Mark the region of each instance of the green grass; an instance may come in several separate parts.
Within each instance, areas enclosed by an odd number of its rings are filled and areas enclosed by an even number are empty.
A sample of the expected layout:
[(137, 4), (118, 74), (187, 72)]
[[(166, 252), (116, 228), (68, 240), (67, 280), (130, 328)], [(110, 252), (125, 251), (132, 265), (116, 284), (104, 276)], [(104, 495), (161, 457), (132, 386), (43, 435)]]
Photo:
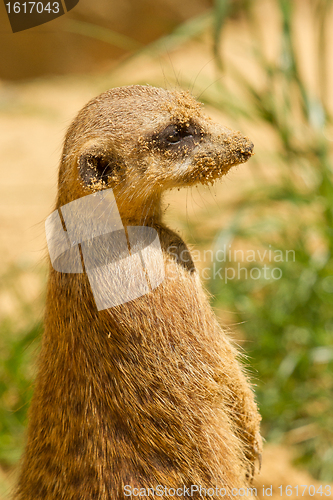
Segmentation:
[[(29, 277), (33, 273), (34, 277), (39, 283), (40, 289), (43, 290), (45, 283), (45, 273), (41, 271), (23, 269), (13, 265), (1, 278), (0, 292), (2, 303), (10, 303), (10, 313), (2, 312), (0, 320), (0, 465), (7, 467), (17, 463), (21, 454), (24, 441), (24, 436), (26, 424), (27, 411), (33, 390), (33, 381), (35, 377), (35, 363), (38, 351), (39, 342), (42, 331), (42, 323), (38, 313), (42, 309), (43, 297), (42, 292), (35, 301), (31, 302), (24, 292), (22, 285), (22, 277)], [(15, 314), (11, 312), (14, 308)]]

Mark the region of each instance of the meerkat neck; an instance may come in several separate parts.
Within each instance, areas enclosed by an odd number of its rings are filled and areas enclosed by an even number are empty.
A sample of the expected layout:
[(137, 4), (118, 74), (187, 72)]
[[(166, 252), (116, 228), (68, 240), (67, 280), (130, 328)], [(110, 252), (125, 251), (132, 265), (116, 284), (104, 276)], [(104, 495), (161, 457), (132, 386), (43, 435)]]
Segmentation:
[(161, 194), (156, 194), (147, 199), (141, 199), (139, 198), (133, 199), (133, 203), (129, 203), (127, 199), (117, 199), (117, 203), (120, 215), (125, 226), (126, 225), (136, 225), (151, 226), (160, 225), (162, 221)]

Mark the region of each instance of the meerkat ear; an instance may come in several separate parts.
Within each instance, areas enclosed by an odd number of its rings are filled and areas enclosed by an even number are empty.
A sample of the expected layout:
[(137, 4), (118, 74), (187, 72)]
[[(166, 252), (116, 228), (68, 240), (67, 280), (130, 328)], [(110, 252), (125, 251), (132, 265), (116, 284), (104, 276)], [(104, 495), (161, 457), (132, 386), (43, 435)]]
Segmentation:
[(88, 188), (95, 184), (101, 182), (108, 183), (109, 177), (113, 175), (114, 171), (117, 166), (116, 160), (110, 155), (108, 155), (100, 151), (96, 150), (86, 152), (81, 155), (78, 160), (78, 167), (80, 175), (83, 181)]

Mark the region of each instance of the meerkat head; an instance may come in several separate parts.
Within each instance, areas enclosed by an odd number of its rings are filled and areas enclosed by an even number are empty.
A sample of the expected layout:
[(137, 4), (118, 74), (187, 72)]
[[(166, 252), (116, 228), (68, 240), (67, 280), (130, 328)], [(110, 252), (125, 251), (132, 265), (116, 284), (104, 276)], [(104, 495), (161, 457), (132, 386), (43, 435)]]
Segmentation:
[(80, 112), (71, 125), (66, 136), (59, 176), (59, 204), (63, 204), (86, 194), (109, 188), (113, 189), (118, 204), (122, 210), (133, 214), (148, 206), (156, 204), (164, 190), (179, 187), (190, 186), (199, 183), (208, 184), (223, 176), (233, 166), (246, 161), (252, 154), (253, 144), (238, 132), (214, 123), (203, 114), (202, 106), (186, 91), (169, 91), (148, 86), (134, 86), (111, 89), (89, 102)]

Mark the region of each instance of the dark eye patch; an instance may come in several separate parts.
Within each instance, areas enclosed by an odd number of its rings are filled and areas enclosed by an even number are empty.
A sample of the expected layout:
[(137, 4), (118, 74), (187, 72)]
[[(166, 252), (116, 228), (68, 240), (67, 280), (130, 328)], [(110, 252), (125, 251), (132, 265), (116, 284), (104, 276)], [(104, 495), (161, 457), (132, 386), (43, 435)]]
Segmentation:
[(171, 144), (175, 144), (180, 142), (186, 138), (198, 136), (200, 135), (198, 129), (194, 125), (182, 124), (169, 124), (160, 134), (160, 139), (165, 141), (167, 143)]
[(182, 148), (186, 149), (193, 148), (195, 144), (199, 142), (202, 136), (202, 133), (199, 128), (193, 124), (188, 124), (174, 123), (168, 125), (168, 126), (153, 136), (152, 141), (152, 145), (159, 149), (173, 151), (178, 151), (182, 149)]
[(194, 132), (193, 127), (185, 126), (178, 126), (172, 124), (165, 128), (161, 135), (161, 139), (164, 139), (167, 143), (171, 144), (175, 144), (180, 142), (180, 141), (186, 137), (193, 137), (193, 133), (196, 133)]

